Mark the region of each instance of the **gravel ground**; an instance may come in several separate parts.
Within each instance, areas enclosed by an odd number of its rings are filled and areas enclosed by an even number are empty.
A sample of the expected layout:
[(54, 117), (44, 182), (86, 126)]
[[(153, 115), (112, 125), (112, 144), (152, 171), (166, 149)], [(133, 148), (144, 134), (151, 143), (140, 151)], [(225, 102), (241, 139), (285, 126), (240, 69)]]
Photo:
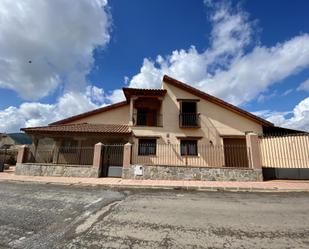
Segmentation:
[(309, 193), (245, 193), (211, 192), (153, 191), (124, 191), (110, 190), (99, 187), (89, 187), (65, 186), (46, 184), (0, 182), (0, 248), (149, 248), (309, 248)]

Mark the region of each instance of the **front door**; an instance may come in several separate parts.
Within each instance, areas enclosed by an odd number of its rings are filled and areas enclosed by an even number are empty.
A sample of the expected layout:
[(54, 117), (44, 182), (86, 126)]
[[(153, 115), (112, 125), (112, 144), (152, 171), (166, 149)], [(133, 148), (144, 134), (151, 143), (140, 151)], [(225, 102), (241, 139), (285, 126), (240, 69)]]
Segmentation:
[(102, 149), (102, 158), (101, 177), (122, 177), (123, 156), (123, 151), (124, 145), (120, 144), (115, 144), (117, 145), (104, 145)]

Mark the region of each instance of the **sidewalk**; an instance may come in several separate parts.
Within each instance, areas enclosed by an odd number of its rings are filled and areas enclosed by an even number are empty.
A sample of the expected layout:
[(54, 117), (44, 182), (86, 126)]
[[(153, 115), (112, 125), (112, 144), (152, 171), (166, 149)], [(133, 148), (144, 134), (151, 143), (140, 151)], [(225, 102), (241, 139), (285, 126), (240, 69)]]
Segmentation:
[(220, 190), (231, 191), (241, 191), (264, 192), (285, 192), (289, 191), (294, 192), (309, 192), (309, 181), (288, 181), (278, 180), (262, 182), (230, 182), (208, 181), (199, 181), (153, 180), (133, 180), (117, 178), (88, 178), (66, 177), (31, 176), (22, 176), (14, 174), (14, 168), (12, 168), (0, 174), (0, 181), (13, 181), (30, 182), (52, 184), (77, 185), (97, 185), (114, 188), (130, 188), (153, 189), (175, 189), (216, 191)]

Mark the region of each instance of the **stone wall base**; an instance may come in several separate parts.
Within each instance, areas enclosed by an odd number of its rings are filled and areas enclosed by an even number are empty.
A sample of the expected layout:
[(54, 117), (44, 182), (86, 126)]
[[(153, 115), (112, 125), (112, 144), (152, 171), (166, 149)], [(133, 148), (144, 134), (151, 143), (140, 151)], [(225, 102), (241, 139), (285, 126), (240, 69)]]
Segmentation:
[(165, 180), (193, 180), (216, 181), (263, 181), (262, 170), (258, 169), (228, 168), (193, 167), (173, 166), (143, 166), (143, 175), (135, 175), (135, 165), (130, 165), (129, 167), (123, 168), (122, 178), (127, 179), (142, 179)]
[(92, 177), (96, 178), (99, 177), (99, 171), (97, 168), (89, 167), (82, 167), (70, 165), (64, 165), (42, 164), (37, 164), (25, 163), (23, 164), (17, 164), (16, 167), (15, 174), (18, 175), (39, 176), (54, 176), (75, 177)]

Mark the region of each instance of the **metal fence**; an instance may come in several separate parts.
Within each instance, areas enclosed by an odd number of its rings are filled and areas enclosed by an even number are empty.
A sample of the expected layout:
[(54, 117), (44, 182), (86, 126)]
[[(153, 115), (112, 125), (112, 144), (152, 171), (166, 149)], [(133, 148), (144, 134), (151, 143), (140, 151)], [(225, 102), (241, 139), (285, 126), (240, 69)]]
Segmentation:
[(261, 136), (259, 140), (259, 144), (261, 153), (261, 163), (263, 167), (270, 168), (309, 168), (309, 134), (292, 134), (290, 135), (275, 135)]
[(28, 156), (27, 162), (36, 163), (44, 163), (74, 165), (82, 165), (84, 166), (93, 164), (94, 147), (38, 147), (37, 151), (34, 150), (34, 147), (31, 147)]
[(247, 159), (250, 154), (249, 147), (238, 145), (230, 145), (224, 146), (218, 145), (200, 144), (195, 147), (185, 149), (179, 144), (156, 144), (154, 149), (154, 144), (143, 145), (142, 151), (136, 142), (132, 148), (132, 164), (151, 165), (181, 166), (211, 167), (229, 167), (246, 168), (250, 167), (250, 160)]

